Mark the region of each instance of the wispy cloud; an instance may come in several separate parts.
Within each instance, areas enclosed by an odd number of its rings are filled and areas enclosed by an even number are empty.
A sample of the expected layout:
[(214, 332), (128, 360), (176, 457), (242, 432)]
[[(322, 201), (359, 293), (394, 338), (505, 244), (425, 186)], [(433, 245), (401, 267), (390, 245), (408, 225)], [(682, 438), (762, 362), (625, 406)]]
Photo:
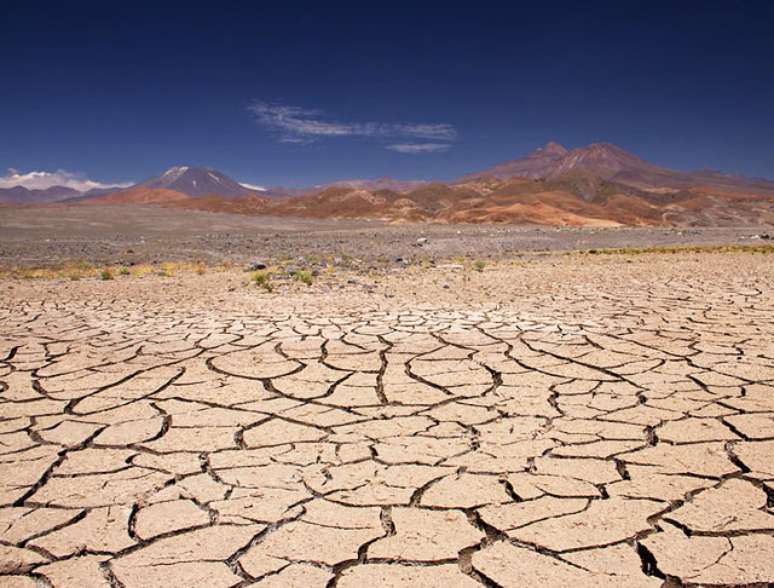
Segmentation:
[(260, 191), (266, 191), (266, 188), (262, 186), (252, 184), (244, 182), (240, 182), (240, 185), (251, 190)]
[(408, 154), (435, 153), (438, 152), (444, 152), (450, 149), (451, 145), (447, 143), (403, 143), (399, 144), (391, 144), (386, 146), (387, 149), (401, 153)]
[(62, 186), (81, 191), (87, 191), (92, 189), (114, 187), (129, 187), (131, 183), (106, 184), (92, 180), (84, 175), (63, 170), (58, 170), (54, 172), (40, 171), (31, 171), (24, 174), (11, 167), (4, 176), (0, 176), (0, 188), (7, 188), (21, 186), (31, 189), (45, 189), (54, 186)]
[[(457, 136), (457, 131), (453, 125), (446, 123), (396, 123), (374, 122), (348, 122), (329, 119), (322, 110), (262, 102), (255, 102), (248, 108), (254, 115), (257, 123), (277, 133), (281, 142), (296, 143), (310, 143), (322, 138), (351, 137), (368, 137), (380, 139), (403, 138), (453, 142)], [(444, 143), (427, 143), (424, 145), (444, 145), (445, 149), (433, 149), (402, 151), (414, 153), (447, 150), (451, 145)], [(386, 147), (395, 150), (393, 144)]]

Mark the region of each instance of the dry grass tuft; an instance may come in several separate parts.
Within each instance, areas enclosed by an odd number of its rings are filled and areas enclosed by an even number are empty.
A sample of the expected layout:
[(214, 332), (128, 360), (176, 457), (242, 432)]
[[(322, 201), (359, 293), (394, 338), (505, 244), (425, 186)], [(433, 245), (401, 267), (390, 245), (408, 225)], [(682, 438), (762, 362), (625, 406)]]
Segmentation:
[(259, 271), (254, 273), (252, 277), (252, 281), (258, 286), (269, 292), (273, 292), (273, 286), (271, 282), (271, 276), (268, 272), (264, 271)]

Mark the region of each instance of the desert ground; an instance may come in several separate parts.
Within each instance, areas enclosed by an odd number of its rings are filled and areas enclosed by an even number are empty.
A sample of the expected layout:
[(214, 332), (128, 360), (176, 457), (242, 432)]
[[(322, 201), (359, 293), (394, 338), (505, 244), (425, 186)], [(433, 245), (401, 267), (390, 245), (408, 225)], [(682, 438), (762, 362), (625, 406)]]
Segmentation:
[[(233, 262), (243, 263), (255, 259), (267, 261), (272, 259), (323, 258), (336, 265), (357, 268), (356, 260), (361, 260), (363, 267), (399, 263), (404, 261), (443, 260), (460, 256), (488, 259), (507, 259), (520, 253), (630, 247), (638, 248), (659, 246), (756, 243), (755, 236), (774, 234), (766, 226), (713, 227), (640, 227), (598, 228), (465, 224), (390, 224), (378, 221), (258, 217), (244, 215), (172, 209), (150, 206), (74, 206), (55, 205), (0, 208), (0, 268), (11, 266), (36, 267), (61, 265), (64, 261), (86, 261), (105, 264), (127, 264), (176, 261)], [(420, 248), (416, 245), (419, 239), (428, 239)]]
[[(561, 230), (527, 227), (479, 227), (453, 226), (326, 225), (258, 226), (256, 219), (219, 218), (208, 238), (193, 228), (155, 222), (138, 236), (136, 220), (122, 216), (129, 229), (64, 219), (49, 232), (54, 217), (0, 214), (4, 266), (23, 266), (81, 258), (114, 264), (132, 248), (139, 263), (171, 255), (235, 263), (109, 277), (24, 279), (10, 272), (0, 280), (0, 587), (339, 586), (492, 586), (590, 587), (769, 586), (774, 580), (774, 261), (771, 249), (637, 253), (565, 254), (561, 250), (708, 242), (738, 244), (753, 235), (751, 230)], [(366, 271), (333, 264), (305, 283), (270, 265), (261, 281), (243, 268), (244, 259), (310, 256), (341, 240), (367, 261), (386, 256), (430, 255), (435, 263), (391, 264)], [(255, 233), (252, 248), (237, 235)], [(69, 222), (83, 230), (78, 242)]]

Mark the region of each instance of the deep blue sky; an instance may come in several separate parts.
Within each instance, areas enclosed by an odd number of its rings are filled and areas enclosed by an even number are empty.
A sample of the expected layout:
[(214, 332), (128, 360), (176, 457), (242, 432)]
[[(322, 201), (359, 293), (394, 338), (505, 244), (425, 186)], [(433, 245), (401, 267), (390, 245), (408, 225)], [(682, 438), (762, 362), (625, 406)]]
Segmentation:
[[(382, 176), (447, 179), (522, 155), (552, 138), (572, 148), (597, 140), (615, 143), (659, 164), (681, 169), (708, 167), (774, 179), (774, 2), (561, 2), (432, 4), (427, 2), (289, 3), (283, 9), (264, 2), (179, 3), (107, 2), (3, 2), (0, 6), (0, 171), (10, 166), (24, 171), (66, 169), (107, 181), (141, 180), (177, 163), (212, 166), (242, 181), (264, 184), (306, 185), (342, 178)], [(342, 126), (381, 122), (387, 130), (376, 134), (355, 132), (348, 136), (291, 135), (258, 123), (248, 107), (256, 101), (322, 112), (303, 116)], [(434, 138), (394, 137), (396, 125), (447, 124), (458, 133), (447, 152), (405, 154), (385, 149), (386, 144), (438, 143)]]

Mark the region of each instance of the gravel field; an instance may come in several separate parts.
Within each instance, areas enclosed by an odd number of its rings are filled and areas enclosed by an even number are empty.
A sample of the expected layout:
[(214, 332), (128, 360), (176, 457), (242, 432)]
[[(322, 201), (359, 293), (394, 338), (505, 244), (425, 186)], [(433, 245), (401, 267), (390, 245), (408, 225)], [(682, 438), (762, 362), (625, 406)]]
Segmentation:
[[(717, 228), (637, 228), (591, 229), (501, 225), (446, 225), (412, 224), (392, 225), (374, 221), (316, 221), (300, 219), (258, 217), (132, 206), (50, 206), (22, 208), (0, 208), (0, 264), (6, 267), (52, 266), (68, 261), (88, 261), (100, 264), (119, 264), (167, 261), (244, 262), (251, 259), (293, 259), (299, 257), (357, 258), (369, 263), (379, 260), (446, 259), (462, 256), (489, 259), (505, 258), (527, 252), (707, 244), (733, 244), (754, 242), (750, 238), (762, 232), (761, 227)], [(417, 240), (428, 239), (422, 246), (417, 246)]]

